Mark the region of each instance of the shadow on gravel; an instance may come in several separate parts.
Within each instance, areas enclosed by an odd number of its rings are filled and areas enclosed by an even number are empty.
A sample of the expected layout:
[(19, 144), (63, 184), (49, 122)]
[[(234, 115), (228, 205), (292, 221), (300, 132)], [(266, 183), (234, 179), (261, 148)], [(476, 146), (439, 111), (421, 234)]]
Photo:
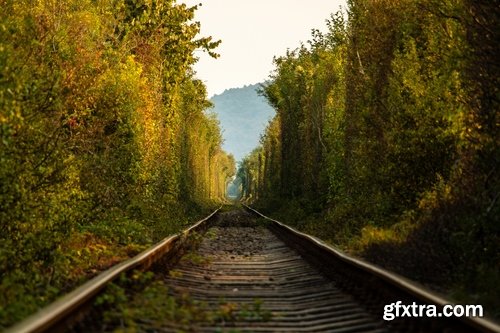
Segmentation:
[(250, 213), (242, 209), (239, 209), (220, 213), (216, 221), (212, 222), (211, 226), (224, 227), (248, 227), (267, 226), (269, 222), (264, 219), (256, 217)]

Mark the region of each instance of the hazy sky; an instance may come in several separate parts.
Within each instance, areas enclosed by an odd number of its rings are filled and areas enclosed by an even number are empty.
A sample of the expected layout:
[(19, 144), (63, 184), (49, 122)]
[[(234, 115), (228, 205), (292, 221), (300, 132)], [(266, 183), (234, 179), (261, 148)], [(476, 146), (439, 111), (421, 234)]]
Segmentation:
[(267, 79), (272, 69), (272, 62), (273, 56), (285, 54), (287, 48), (294, 49), (299, 46), (300, 41), (306, 42), (310, 37), (311, 29), (316, 28), (324, 31), (326, 19), (341, 6), (345, 7), (346, 0), (185, 0), (178, 0), (191, 6), (202, 3), (196, 13), (196, 20), (201, 22), (201, 35), (206, 36), (211, 35), (216, 39), (221, 39), (222, 43), (216, 51), (222, 56), (216, 60), (200, 52), (200, 60), (195, 66), (198, 78), (204, 81), (208, 89), (208, 95), (219, 94), (226, 89), (261, 82)]

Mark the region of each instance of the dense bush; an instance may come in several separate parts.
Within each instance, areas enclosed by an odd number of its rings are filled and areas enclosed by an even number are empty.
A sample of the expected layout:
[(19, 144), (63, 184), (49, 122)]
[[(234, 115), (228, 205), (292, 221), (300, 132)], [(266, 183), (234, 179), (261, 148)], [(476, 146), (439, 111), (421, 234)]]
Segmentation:
[(209, 106), (204, 85), (193, 77), (194, 50), (202, 49), (212, 54), (218, 43), (209, 38), (198, 38), (199, 23), (193, 22), (195, 9), (170, 1), (116, 0), (23, 1), (0, 0), (0, 166), (0, 329), (32, 312), (75, 284), (79, 279), (140, 250), (141, 246), (178, 230), (185, 221), (187, 208), (196, 205), (206, 207), (223, 196), (226, 179), (234, 173), (234, 160), (223, 152), (217, 120), (203, 111)]
[(500, 186), (499, 169), (499, 89), (498, 28), (499, 6), (487, 1), (449, 0), (389, 1), (351, 0), (346, 14), (338, 13), (329, 20), (327, 33), (314, 32), (309, 43), (276, 59), (270, 83), (263, 86), (263, 93), (279, 114), (268, 126), (259, 147), (242, 164), (239, 172), (247, 196), (258, 199), (257, 204), (276, 210), (288, 220), (337, 244), (421, 281), (449, 286), (491, 305), (500, 288), (490, 288), (499, 271)]

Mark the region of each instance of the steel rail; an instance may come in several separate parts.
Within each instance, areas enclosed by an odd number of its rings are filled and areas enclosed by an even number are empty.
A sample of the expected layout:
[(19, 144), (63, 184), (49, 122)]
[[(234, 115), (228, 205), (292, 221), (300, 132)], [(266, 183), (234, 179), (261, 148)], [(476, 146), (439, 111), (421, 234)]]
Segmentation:
[[(281, 222), (271, 218), (263, 214), (246, 204), (242, 204), (246, 209), (254, 214), (271, 222), (279, 231), (282, 237), (287, 237), (287, 235), (291, 235), (304, 241), (308, 248), (315, 248), (359, 271), (367, 277), (379, 279), (385, 285), (392, 289), (397, 289), (401, 294), (405, 294), (426, 304), (433, 304), (440, 308), (455, 303), (413, 281), (375, 265), (351, 256), (313, 236), (301, 232)], [(500, 333), (500, 325), (492, 321), (485, 318), (475, 317), (443, 317), (438, 319), (459, 321), (476, 332), (493, 333)]]
[(134, 269), (146, 269), (166, 255), (175, 250), (178, 245), (191, 233), (201, 228), (218, 213), (221, 207), (219, 208), (206, 217), (185, 230), (166, 238), (135, 256), (118, 264), (99, 274), (71, 292), (63, 296), (17, 324), (8, 329), (3, 333), (26, 333), (53, 332), (63, 330), (65, 324), (75, 315), (78, 310), (83, 308), (111, 282), (118, 278), (122, 273), (129, 272)]

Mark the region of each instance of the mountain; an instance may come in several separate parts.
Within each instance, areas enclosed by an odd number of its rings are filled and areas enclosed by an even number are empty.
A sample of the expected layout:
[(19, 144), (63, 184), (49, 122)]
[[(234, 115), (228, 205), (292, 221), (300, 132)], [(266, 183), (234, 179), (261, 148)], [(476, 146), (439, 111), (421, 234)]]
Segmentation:
[(213, 111), (216, 113), (220, 121), (223, 132), (224, 142), (223, 147), (226, 152), (233, 154), (236, 160), (239, 161), (254, 149), (259, 143), (260, 136), (263, 132), (269, 120), (274, 116), (275, 112), (272, 107), (268, 104), (264, 97), (258, 95), (257, 91), (259, 84), (245, 86), (240, 88), (231, 88), (218, 95), (214, 95), (210, 100), (214, 105)]

